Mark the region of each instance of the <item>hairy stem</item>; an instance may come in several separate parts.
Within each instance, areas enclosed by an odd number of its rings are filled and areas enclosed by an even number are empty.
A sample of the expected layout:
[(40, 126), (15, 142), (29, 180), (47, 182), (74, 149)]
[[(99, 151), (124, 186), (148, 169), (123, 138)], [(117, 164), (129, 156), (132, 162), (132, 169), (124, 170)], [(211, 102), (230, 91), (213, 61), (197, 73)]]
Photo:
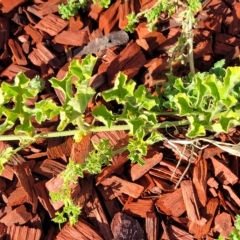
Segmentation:
[[(33, 141), (40, 138), (52, 138), (59, 137), (72, 136), (79, 133), (82, 130), (70, 130), (66, 131), (56, 132), (44, 133), (36, 134), (36, 135), (32, 137), (28, 135), (1, 135), (0, 137), (0, 141), (4, 141), (25, 140), (33, 140)], [(130, 129), (128, 125), (116, 125), (109, 128), (105, 126), (94, 126), (87, 129), (90, 132), (96, 132), (115, 131), (128, 130)], [(189, 124), (189, 120), (179, 120), (181, 121), (166, 122), (160, 123), (158, 124), (154, 127), (151, 126), (152, 129), (172, 127), (175, 126), (181, 126)], [(150, 128), (147, 126), (146, 124), (146, 128)]]
[(193, 75), (195, 75), (194, 59), (193, 50), (193, 45), (192, 28), (192, 19), (193, 21), (192, 16), (193, 14), (191, 10), (189, 10), (187, 20), (188, 18), (188, 30), (187, 28), (188, 32), (187, 34), (188, 36), (188, 55), (190, 70)]

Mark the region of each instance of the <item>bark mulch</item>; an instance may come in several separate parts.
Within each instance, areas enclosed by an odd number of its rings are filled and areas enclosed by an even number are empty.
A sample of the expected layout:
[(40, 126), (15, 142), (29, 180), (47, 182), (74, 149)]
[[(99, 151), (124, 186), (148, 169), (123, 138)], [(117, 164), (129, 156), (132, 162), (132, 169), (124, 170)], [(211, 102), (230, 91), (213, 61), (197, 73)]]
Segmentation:
[[(61, 209), (62, 203), (52, 203), (49, 198), (49, 191), (56, 191), (61, 185), (60, 173), (64, 170), (70, 156), (77, 162), (83, 162), (91, 148), (91, 142), (106, 137), (117, 148), (127, 140), (126, 132), (111, 132), (88, 135), (79, 143), (74, 143), (72, 136), (38, 141), (15, 155), (7, 165), (0, 179), (0, 239), (58, 240), (75, 239), (107, 239), (137, 239), (157, 240), (162, 239), (214, 239), (220, 234), (227, 237), (232, 229), (235, 215), (240, 213), (239, 159), (214, 146), (210, 145), (203, 150), (196, 148), (192, 157), (190, 150), (176, 144), (179, 151), (167, 142), (161, 145), (155, 145), (149, 148), (149, 152), (145, 159), (146, 163), (143, 167), (130, 163), (125, 152), (112, 160), (112, 165), (104, 168), (98, 176), (88, 176), (79, 180), (79, 184), (72, 186), (74, 201), (82, 206), (82, 213), (77, 224), (71, 227), (67, 222), (61, 229), (51, 221), (57, 210)], [(60, 103), (64, 100), (57, 90), (52, 90), (48, 81), (52, 76), (63, 77), (73, 56), (74, 50), (114, 31), (123, 30), (127, 23), (126, 15), (134, 9), (142, 9), (156, 2), (150, 0), (132, 1), (115, 0), (107, 10), (91, 4), (76, 17), (72, 17), (69, 21), (61, 19), (58, 13), (58, 4), (66, 2), (65, 0), (35, 0), (31, 1), (21, 0), (1, 0), (0, 29), (0, 81), (12, 82), (14, 77), (19, 71), (23, 71), (29, 78), (39, 74), (47, 85), (40, 98), (51, 97)], [(152, 90), (156, 84), (166, 81), (167, 51), (176, 41), (181, 29), (181, 23), (177, 22), (177, 15), (169, 20), (162, 18), (157, 27), (157, 31), (149, 32), (144, 21), (138, 25), (134, 34), (129, 34), (129, 41), (94, 53), (99, 57), (92, 84), (99, 92), (112, 86), (116, 74), (120, 71)], [(239, 65), (240, 25), (240, 3), (233, 0), (211, 0), (204, 3), (203, 9), (197, 14), (198, 24), (194, 32), (194, 53), (196, 69), (200, 71), (208, 71), (215, 61), (225, 58), (226, 66)], [(215, 138), (222, 142), (239, 143), (240, 129), (234, 128), (227, 134), (220, 134)], [(57, 118), (36, 127), (39, 132), (47, 132), (56, 127)], [(189, 69), (184, 66), (179, 66), (174, 70), (178, 74), (185, 74)], [(190, 161), (190, 167), (176, 190), (174, 187), (182, 176)], [(7, 144), (18, 144), (0, 142), (0, 151), (7, 147)], [(175, 138), (181, 138), (184, 129), (180, 129)], [(176, 169), (176, 165), (181, 157), (181, 165)], [(169, 134), (175, 134), (170, 128)]]

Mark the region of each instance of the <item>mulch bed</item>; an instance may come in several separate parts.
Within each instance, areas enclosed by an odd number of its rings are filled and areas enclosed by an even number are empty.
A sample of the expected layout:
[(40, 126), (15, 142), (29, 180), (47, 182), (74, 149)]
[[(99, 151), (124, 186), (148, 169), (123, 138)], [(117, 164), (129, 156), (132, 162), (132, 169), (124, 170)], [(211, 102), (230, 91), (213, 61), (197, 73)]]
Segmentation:
[[(116, 148), (123, 145), (127, 138), (126, 132), (111, 132), (85, 136), (81, 143), (75, 143), (71, 137), (40, 140), (17, 154), (11, 159), (11, 164), (7, 164), (0, 178), (0, 239), (27, 239), (32, 240), (43, 239), (47, 240), (86, 239), (116, 239), (146, 239), (150, 240), (167, 239), (214, 239), (220, 234), (227, 236), (232, 231), (235, 214), (240, 214), (239, 159), (210, 144), (204, 150), (196, 149), (196, 154), (191, 157), (190, 150), (178, 145), (178, 149), (182, 152), (181, 162), (172, 179), (173, 173), (180, 158), (178, 151), (167, 142), (161, 145), (155, 145), (149, 148), (149, 152), (145, 159), (146, 163), (143, 167), (130, 163), (125, 153), (115, 157), (111, 166), (105, 167), (102, 172), (96, 176), (88, 176), (79, 180), (79, 184), (75, 185), (73, 195), (75, 202), (82, 206), (82, 213), (77, 224), (71, 227), (67, 222), (61, 229), (51, 221), (56, 211), (62, 207), (61, 203), (50, 203), (48, 192), (56, 190), (59, 186), (59, 174), (65, 169), (69, 156), (77, 162), (83, 162), (91, 147), (91, 142), (106, 136)], [(52, 76), (63, 77), (70, 62), (74, 57), (72, 53), (74, 49), (111, 32), (123, 29), (127, 24), (126, 15), (134, 9), (142, 9), (156, 2), (150, 0), (132, 1), (115, 0), (107, 10), (90, 5), (76, 17), (72, 17), (69, 21), (61, 19), (58, 13), (58, 4), (66, 2), (65, 0), (35, 0), (31, 1), (21, 0), (2, 0), (0, 19), (0, 81), (12, 82), (17, 72), (22, 71), (29, 77), (40, 75), (47, 85), (39, 99), (51, 97), (56, 101), (62, 102), (60, 93), (51, 89), (48, 81)], [(94, 73), (93, 85), (99, 92), (112, 86), (117, 73), (121, 71), (153, 91), (156, 85), (166, 81), (167, 51), (176, 41), (182, 26), (177, 20), (177, 16), (167, 20), (163, 17), (157, 26), (157, 31), (149, 32), (143, 20), (137, 27), (135, 33), (129, 35), (130, 39), (128, 43), (110, 48), (103, 52), (94, 53), (99, 57)], [(233, 0), (211, 0), (204, 3), (204, 7), (197, 15), (198, 23), (194, 33), (194, 51), (196, 70), (207, 71), (217, 61), (224, 58), (227, 65), (239, 65), (240, 26), (240, 3)], [(234, 128), (227, 134), (219, 134), (216, 139), (223, 142), (238, 143), (240, 132), (239, 128)], [(45, 132), (55, 128), (58, 119), (37, 126), (38, 131)], [(179, 65), (175, 70), (176, 74), (187, 74), (188, 67)], [(168, 134), (180, 139), (185, 129), (179, 129), (177, 134), (170, 128)], [(174, 189), (190, 160), (191, 165), (177, 189)], [(9, 144), (18, 144), (0, 142), (0, 152)]]

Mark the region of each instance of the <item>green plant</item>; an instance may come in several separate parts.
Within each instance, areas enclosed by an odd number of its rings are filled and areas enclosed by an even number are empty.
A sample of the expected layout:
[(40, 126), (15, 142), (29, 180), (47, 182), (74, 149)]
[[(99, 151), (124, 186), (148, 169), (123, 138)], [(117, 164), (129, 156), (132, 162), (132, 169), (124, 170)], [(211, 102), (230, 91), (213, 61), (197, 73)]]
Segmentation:
[(59, 224), (66, 222), (67, 220), (66, 216), (67, 216), (71, 225), (73, 225), (76, 223), (81, 212), (81, 207), (75, 205), (71, 197), (71, 191), (70, 186), (76, 183), (78, 178), (82, 178), (84, 176), (84, 172), (86, 171), (91, 174), (96, 174), (101, 172), (102, 166), (106, 166), (110, 164), (110, 159), (118, 152), (113, 152), (112, 147), (106, 139), (102, 139), (99, 143), (94, 143), (94, 150), (89, 153), (89, 157), (85, 159), (85, 164), (80, 164), (76, 163), (71, 159), (69, 159), (69, 162), (65, 170), (61, 174), (61, 178), (63, 179), (63, 183), (60, 190), (57, 192), (50, 192), (50, 196), (53, 202), (63, 201), (64, 205), (62, 212), (57, 212), (56, 217), (52, 220)]
[[(67, 4), (61, 4), (57, 7), (59, 7), (59, 12), (62, 18), (64, 19), (68, 19), (71, 17), (76, 15), (80, 9), (84, 9), (87, 5), (89, 3), (91, 3), (91, 1), (85, 0), (67, 0)], [(93, 0), (93, 3), (96, 4), (101, 7), (106, 8), (110, 5), (111, 1), (112, 0)]]
[(162, 13), (166, 13), (169, 18), (175, 13), (182, 9), (178, 16), (178, 21), (182, 23), (182, 30), (177, 42), (174, 47), (169, 50), (170, 60), (170, 70), (173, 63), (179, 61), (183, 64), (189, 63), (191, 73), (193, 74), (195, 73), (193, 53), (193, 41), (192, 30), (196, 23), (195, 14), (200, 10), (202, 6), (200, 0), (159, 0), (150, 8), (148, 8), (136, 14), (132, 13), (127, 16), (128, 21), (128, 25), (126, 26), (125, 30), (130, 32), (134, 32), (136, 25), (140, 20), (143, 16), (147, 21), (147, 26), (150, 31), (153, 31), (156, 27), (156, 25)]
[[(192, 30), (196, 23), (195, 14), (200, 10), (202, 6), (200, 0), (158, 0), (153, 6), (142, 11), (137, 13), (132, 13), (127, 16), (128, 24), (124, 30), (132, 33), (135, 31), (136, 25), (140, 20), (141, 18), (145, 18), (147, 22), (147, 26), (150, 31), (153, 31), (156, 27), (156, 25), (160, 18), (161, 14), (167, 14), (168, 18), (180, 10), (182, 11), (178, 15), (178, 19), (182, 24), (182, 30), (177, 42), (174, 47), (171, 48), (168, 53), (170, 57), (170, 71), (172, 71), (172, 66), (174, 62), (179, 61), (183, 64), (189, 63), (191, 73), (194, 74), (195, 73), (193, 52), (193, 41)], [(63, 19), (68, 19), (72, 16), (75, 16), (80, 8), (84, 9), (88, 3), (87, 0), (68, 0), (68, 4), (59, 4), (59, 12)], [(95, 0), (94, 3), (104, 8), (108, 8), (111, 2), (110, 0)]]
[[(43, 88), (41, 79), (37, 78), (30, 80), (23, 73), (19, 73), (16, 77), (13, 85), (3, 82), (0, 89), (0, 111), (3, 122), (0, 126), (2, 134), (9, 130), (14, 130), (14, 135), (0, 135), (0, 141), (20, 140), (19, 148), (7, 148), (0, 155), (0, 165), (3, 171), (3, 166), (11, 157), (15, 153), (40, 138), (47, 138), (65, 136), (74, 136), (75, 141), (80, 141), (83, 135), (92, 132), (124, 130), (128, 131), (129, 141), (127, 145), (117, 151), (113, 151), (106, 140), (94, 145), (95, 149), (90, 154), (83, 165), (75, 164), (70, 160), (66, 170), (62, 174), (63, 182), (62, 189), (57, 193), (50, 194), (54, 201), (63, 200), (65, 205), (62, 213), (58, 213), (56, 220), (59, 223), (65, 221), (67, 216), (72, 224), (75, 222), (80, 211), (79, 207), (75, 207), (71, 198), (71, 193), (68, 187), (72, 182), (76, 182), (78, 178), (83, 176), (83, 172), (87, 171), (92, 174), (100, 173), (102, 165), (110, 164), (112, 156), (127, 150), (129, 159), (134, 163), (144, 164), (143, 157), (147, 154), (148, 146), (163, 140), (169, 141), (159, 130), (163, 128), (184, 126), (189, 125), (187, 136), (193, 139), (199, 136), (205, 136), (207, 130), (215, 133), (227, 132), (229, 128), (239, 124), (240, 98), (239, 94), (240, 80), (240, 67), (230, 67), (226, 69), (221, 68), (225, 62), (219, 62), (208, 72), (203, 73), (191, 74), (183, 78), (179, 78), (169, 75), (169, 82), (164, 85), (164, 92), (159, 91), (159, 96), (152, 95), (143, 85), (137, 86), (135, 82), (122, 73), (117, 75), (113, 88), (97, 94), (107, 102), (115, 101), (119, 108), (116, 114), (103, 105), (98, 106), (91, 112), (95, 120), (90, 125), (84, 121), (84, 113), (89, 102), (96, 92), (89, 86), (90, 78), (97, 59), (92, 56), (88, 56), (80, 62), (75, 60), (70, 63), (69, 70), (63, 79), (52, 78), (50, 82), (54, 88), (58, 88), (64, 95), (65, 101), (61, 106), (50, 99), (37, 101), (31, 106), (27, 106), (27, 100), (38, 97), (36, 96)], [(59, 124), (56, 131), (44, 134), (37, 132), (32, 123), (33, 118), (40, 124), (57, 116), (59, 117)], [(181, 116), (182, 120), (159, 122), (159, 116)], [(72, 130), (64, 130), (71, 124), (75, 128)], [(100, 124), (100, 126), (95, 126), (96, 121)], [(74, 94), (72, 88), (75, 88)]]
[[(240, 215), (236, 215), (235, 224), (234, 223), (235, 228), (231, 233), (229, 236), (229, 239), (232, 240), (239, 240), (240, 238)], [(225, 240), (225, 239), (221, 234), (218, 238), (218, 240)]]
[(140, 20), (141, 18), (145, 18), (147, 21), (147, 26), (150, 31), (154, 31), (156, 23), (158, 22), (160, 17), (162, 13), (167, 13), (168, 17), (170, 17), (176, 12), (178, 8), (178, 4), (176, 1), (172, 0), (168, 1), (169, 0), (158, 0), (153, 6), (142, 11), (137, 13), (132, 13), (127, 16), (128, 21), (128, 25), (126, 26), (125, 30), (132, 33), (135, 31), (136, 25)]
[(163, 103), (166, 108), (170, 108), (176, 111), (179, 116), (186, 116), (189, 122), (190, 126), (187, 136), (193, 138), (197, 136), (206, 136), (206, 130), (218, 133), (221, 132), (227, 132), (229, 128), (239, 124), (239, 114), (240, 108), (239, 88), (240, 76), (239, 67), (230, 67), (225, 70), (222, 67), (225, 61), (222, 61), (215, 64), (213, 68), (209, 72), (197, 73), (194, 75), (190, 74), (184, 78), (179, 78), (171, 76), (169, 78), (169, 82), (165, 86), (164, 96), (170, 100)]
[[(121, 73), (118, 74), (113, 88), (100, 93), (106, 102), (115, 101), (119, 104), (120, 110), (118, 113), (114, 113), (109, 110), (102, 104), (93, 110), (93, 116), (106, 127), (104, 129), (110, 131), (116, 127), (127, 130), (130, 137), (128, 145), (117, 152), (128, 150), (129, 154), (128, 157), (134, 163), (144, 164), (143, 158), (147, 153), (147, 147), (152, 144), (166, 139), (163, 135), (159, 133), (159, 129), (171, 126), (190, 125), (187, 136), (194, 139), (198, 136), (205, 136), (207, 130), (214, 132), (227, 132), (230, 127), (240, 124), (239, 113), (240, 101), (237, 90), (240, 82), (240, 67), (234, 67), (226, 69), (222, 68), (224, 62), (222, 61), (215, 64), (209, 73), (198, 73), (193, 76), (191, 74), (183, 79), (169, 76), (170, 81), (166, 84), (164, 93), (157, 96), (152, 96), (142, 84), (136, 88), (136, 83), (132, 80), (127, 81), (127, 76)], [(97, 173), (101, 171), (101, 165), (107, 165), (115, 154), (110, 147), (95, 148), (94, 152), (90, 153), (90, 157), (86, 162), (82, 169), (93, 173)], [(158, 115), (176, 115), (188, 118), (180, 121), (158, 123)], [(102, 156), (107, 156), (106, 162), (99, 161), (95, 166), (95, 154), (99, 154), (100, 148)], [(170, 113), (165, 111), (169, 108), (173, 110)], [(57, 219), (58, 224), (65, 219)], [(63, 208), (62, 214), (68, 214)], [(58, 199), (64, 199), (60, 194)], [(95, 172), (89, 169), (97, 169)], [(122, 125), (117, 125), (120, 121)], [(97, 159), (102, 159), (98, 155)], [(87, 163), (91, 163), (91, 168)], [(82, 173), (77, 176), (82, 177)]]

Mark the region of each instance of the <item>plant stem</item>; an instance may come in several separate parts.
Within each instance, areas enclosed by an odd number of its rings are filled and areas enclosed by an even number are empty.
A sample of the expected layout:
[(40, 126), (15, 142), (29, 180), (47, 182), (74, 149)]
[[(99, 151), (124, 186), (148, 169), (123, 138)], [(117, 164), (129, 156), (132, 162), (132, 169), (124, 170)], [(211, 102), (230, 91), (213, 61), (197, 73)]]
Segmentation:
[[(32, 137), (28, 135), (1, 135), (0, 137), (0, 141), (5, 141), (24, 140), (33, 140), (33, 141), (40, 138), (52, 138), (59, 137), (72, 136), (79, 133), (82, 130), (70, 130), (66, 131), (56, 132), (44, 133), (36, 134), (36, 135)], [(127, 125), (115, 125), (110, 128), (109, 128), (105, 126), (94, 126), (87, 129), (90, 132), (97, 132), (114, 131), (129, 130), (129, 126)], [(181, 126), (189, 124), (189, 120), (179, 120), (181, 121), (166, 122), (160, 123), (153, 127), (154, 126), (147, 126), (146, 124), (146, 127), (154, 129), (171, 127), (176, 126)]]
[(193, 75), (195, 75), (194, 59), (193, 50), (193, 44), (192, 27), (193, 14), (191, 10), (189, 8), (188, 13), (188, 17), (187, 15), (188, 23), (188, 27), (187, 32), (188, 30), (187, 36), (188, 34), (187, 42), (188, 40), (188, 55), (190, 70)]
[(126, 149), (127, 151), (127, 146), (123, 147), (115, 151), (113, 151), (113, 154), (114, 156), (125, 151)]
[(165, 121), (156, 125), (157, 126), (152, 129), (164, 128), (173, 127), (188, 125), (189, 123), (189, 121), (187, 120), (181, 120), (177, 121), (170, 121), (172, 122)]

